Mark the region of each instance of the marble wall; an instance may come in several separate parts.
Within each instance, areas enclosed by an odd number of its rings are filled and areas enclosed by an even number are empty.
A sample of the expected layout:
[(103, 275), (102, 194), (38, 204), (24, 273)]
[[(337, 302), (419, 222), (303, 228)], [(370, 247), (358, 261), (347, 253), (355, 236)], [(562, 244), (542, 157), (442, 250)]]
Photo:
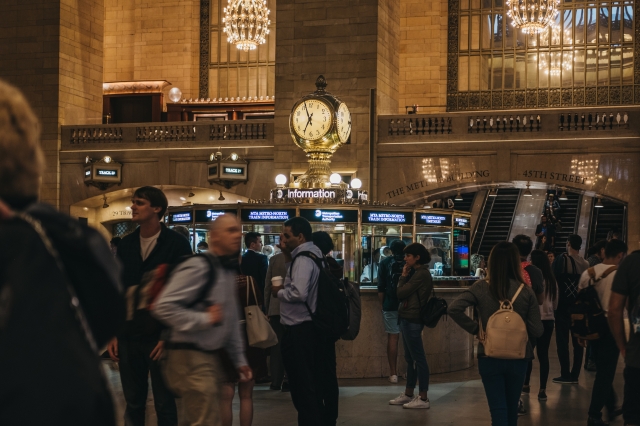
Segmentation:
[[(381, 308), (376, 291), (361, 290), (362, 316), (360, 332), (357, 338), (353, 341), (338, 341), (336, 345), (337, 365), (338, 378), (364, 378), (385, 377), (389, 375), (389, 368), (386, 349), (387, 343), (387, 335), (384, 330)], [(454, 321), (444, 317), (435, 329), (423, 329), (423, 342), (431, 374), (443, 373), (465, 369), (474, 365), (473, 353), (474, 349), (474, 337), (462, 330)], [(406, 371), (402, 341), (400, 337), (398, 356), (398, 373), (403, 376)], [(455, 299), (460, 290), (455, 291), (438, 290), (438, 296), (444, 298), (449, 303)]]

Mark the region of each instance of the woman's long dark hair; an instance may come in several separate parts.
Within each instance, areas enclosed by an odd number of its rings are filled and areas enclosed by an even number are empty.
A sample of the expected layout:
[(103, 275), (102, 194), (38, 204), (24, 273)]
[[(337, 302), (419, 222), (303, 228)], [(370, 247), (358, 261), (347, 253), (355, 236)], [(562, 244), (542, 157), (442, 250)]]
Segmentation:
[(549, 262), (547, 253), (541, 250), (533, 250), (531, 253), (531, 263), (542, 271), (543, 277), (545, 281), (545, 297), (553, 301), (556, 299), (558, 287), (557, 283)]
[(497, 244), (493, 247), (489, 256), (488, 267), (488, 279), (490, 291), (493, 297), (499, 301), (505, 300), (509, 298), (510, 280), (515, 280), (521, 283), (524, 282), (521, 269), (520, 255), (517, 246), (510, 242), (502, 242)]

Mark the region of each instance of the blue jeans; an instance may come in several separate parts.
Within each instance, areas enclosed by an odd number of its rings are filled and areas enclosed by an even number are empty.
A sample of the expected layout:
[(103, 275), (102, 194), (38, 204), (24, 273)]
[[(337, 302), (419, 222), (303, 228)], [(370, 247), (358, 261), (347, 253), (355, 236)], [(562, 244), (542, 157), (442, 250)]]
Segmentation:
[(524, 382), (527, 370), (529, 360), (525, 359), (519, 360), (508, 360), (485, 357), (479, 357), (478, 362), (479, 372), (481, 376), (487, 398), (492, 420), (492, 426), (516, 426), (518, 417), (517, 410), (521, 392)]
[(400, 330), (402, 334), (405, 358), (407, 365), (407, 378), (406, 389), (414, 389), (417, 381), (419, 384), (419, 392), (428, 391), (429, 385), (429, 369), (426, 358), (422, 341), (421, 333), (424, 326), (421, 324), (409, 322), (404, 319), (400, 319)]

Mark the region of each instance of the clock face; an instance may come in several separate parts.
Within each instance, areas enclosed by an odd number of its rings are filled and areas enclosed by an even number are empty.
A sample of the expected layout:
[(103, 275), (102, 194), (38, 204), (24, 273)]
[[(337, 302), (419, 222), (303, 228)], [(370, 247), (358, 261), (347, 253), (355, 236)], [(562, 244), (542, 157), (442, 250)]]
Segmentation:
[(338, 109), (337, 126), (338, 135), (341, 142), (345, 143), (348, 139), (351, 131), (351, 116), (349, 111), (345, 103), (341, 103)]
[(292, 114), (291, 124), (294, 130), (299, 137), (308, 140), (314, 140), (322, 138), (330, 129), (332, 124), (332, 117), (331, 110), (328, 105), (318, 100), (313, 99), (301, 102), (295, 109)]

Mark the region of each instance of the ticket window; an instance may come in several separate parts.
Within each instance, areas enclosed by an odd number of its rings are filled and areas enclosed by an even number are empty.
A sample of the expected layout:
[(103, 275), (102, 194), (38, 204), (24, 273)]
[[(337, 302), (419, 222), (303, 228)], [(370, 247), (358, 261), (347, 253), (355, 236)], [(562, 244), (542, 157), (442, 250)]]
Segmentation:
[(280, 237), (283, 227), (282, 223), (278, 224), (264, 224), (243, 224), (242, 227), (243, 236), (242, 245), (242, 252), (245, 253), (248, 248), (245, 246), (244, 239), (244, 235), (248, 232), (258, 232), (261, 236), (263, 244), (263, 248), (262, 253), (266, 255), (269, 258), (281, 251), (277, 246), (280, 242)]
[(432, 276), (450, 276), (452, 273), (452, 228), (450, 227), (417, 226), (416, 231), (416, 241), (421, 244), (429, 251), (431, 258), (429, 266)]
[(326, 223), (313, 223), (312, 228), (313, 232), (322, 231), (327, 232), (331, 237), (333, 241), (334, 249), (329, 255), (335, 259), (343, 267), (344, 275), (348, 280), (353, 282), (357, 281), (355, 260), (356, 258), (356, 248), (357, 228), (357, 224), (346, 224), (338, 223), (334, 224)]
[(413, 243), (412, 232), (413, 227), (406, 225), (362, 225), (362, 257), (361, 270), (359, 276), (359, 281), (363, 287), (372, 286), (377, 286), (378, 280), (378, 270), (380, 262), (386, 258), (392, 256), (390, 246), (393, 241), (402, 239), (406, 245)]
[[(175, 228), (186, 228), (189, 233), (189, 243), (194, 251), (199, 241), (198, 237), (195, 233), (196, 226), (189, 224), (169, 224), (167, 227), (170, 229), (178, 231), (182, 236), (182, 231)], [(205, 241), (209, 242), (208, 241), (208, 233)]]
[(198, 244), (203, 242), (209, 245), (209, 232), (208, 225), (204, 225), (196, 224), (191, 234), (193, 242), (193, 247), (195, 247), (195, 251), (196, 253), (204, 251), (198, 249)]

